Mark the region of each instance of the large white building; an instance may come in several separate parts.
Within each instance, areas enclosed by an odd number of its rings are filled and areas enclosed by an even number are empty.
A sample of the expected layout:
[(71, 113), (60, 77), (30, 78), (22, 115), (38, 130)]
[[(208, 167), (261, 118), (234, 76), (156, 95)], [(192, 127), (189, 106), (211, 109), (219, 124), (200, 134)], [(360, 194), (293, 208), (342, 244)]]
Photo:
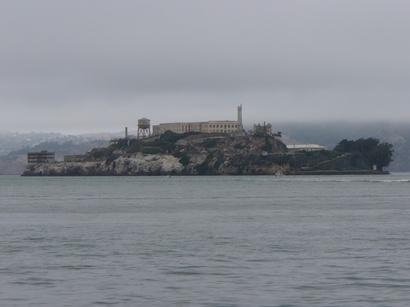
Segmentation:
[(224, 120), (218, 121), (219, 120), (214, 120), (203, 122), (186, 122), (164, 123), (159, 124), (153, 126), (153, 135), (160, 135), (167, 131), (171, 131), (175, 133), (199, 132), (202, 133), (234, 133), (243, 131), (242, 116), (242, 105), (238, 106), (237, 120), (235, 121)]

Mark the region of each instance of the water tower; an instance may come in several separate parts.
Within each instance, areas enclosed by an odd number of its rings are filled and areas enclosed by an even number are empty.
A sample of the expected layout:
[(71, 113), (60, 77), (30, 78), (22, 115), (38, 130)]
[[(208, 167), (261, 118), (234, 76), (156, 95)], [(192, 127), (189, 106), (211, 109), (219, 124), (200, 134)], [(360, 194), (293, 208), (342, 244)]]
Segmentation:
[(138, 120), (138, 128), (137, 135), (138, 139), (148, 137), (150, 136), (150, 120), (146, 118), (142, 118)]

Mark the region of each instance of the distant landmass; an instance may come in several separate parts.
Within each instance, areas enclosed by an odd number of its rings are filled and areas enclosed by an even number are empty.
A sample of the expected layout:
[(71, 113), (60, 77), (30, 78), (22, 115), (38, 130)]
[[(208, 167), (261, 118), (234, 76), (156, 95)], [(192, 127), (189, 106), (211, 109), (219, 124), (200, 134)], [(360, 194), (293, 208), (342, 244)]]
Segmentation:
[[(275, 123), (274, 127), (276, 131), (282, 131), (283, 136), (282, 141), (287, 144), (299, 144), (314, 143), (323, 145), (330, 149), (334, 148), (341, 139), (356, 139), (364, 136), (374, 137), (386, 142), (393, 144), (394, 148), (393, 160), (386, 170), (397, 172), (405, 172), (410, 171), (410, 124), (396, 123), (335, 123), (331, 122), (325, 123)], [(44, 150), (55, 151), (57, 159), (62, 160), (63, 155), (76, 154), (81, 154), (98, 147), (104, 147), (109, 145), (109, 140), (120, 137), (123, 133), (115, 133), (79, 135), (67, 135), (55, 133), (20, 133), (4, 132), (0, 134), (0, 174), (20, 174), (24, 171), (26, 164), (26, 155), (28, 151), (39, 151)]]
[(383, 174), (383, 168), (391, 162), (392, 149), (391, 145), (372, 138), (354, 140), (343, 140), (332, 150), (291, 150), (275, 135), (271, 133), (244, 133), (236, 134), (191, 132), (187, 133), (176, 133), (167, 131), (161, 135), (138, 139), (123, 138), (112, 141), (109, 146), (102, 148), (96, 148), (83, 155), (66, 157), (64, 162), (43, 163), (43, 159), (49, 153), (42, 153), (38, 154), (42, 161), (29, 164), (22, 175), (29, 176), (132, 176), (171, 175), (228, 175), (329, 174)]
[(77, 154), (89, 151), (93, 148), (106, 146), (109, 144), (109, 140), (120, 135), (115, 133), (109, 134), (66, 135), (55, 133), (3, 133), (0, 134), (0, 175), (20, 175), (24, 170), (27, 163), (27, 152), (32, 151), (38, 151), (45, 150), (55, 152), (57, 159), (62, 159), (64, 155), (73, 154)]

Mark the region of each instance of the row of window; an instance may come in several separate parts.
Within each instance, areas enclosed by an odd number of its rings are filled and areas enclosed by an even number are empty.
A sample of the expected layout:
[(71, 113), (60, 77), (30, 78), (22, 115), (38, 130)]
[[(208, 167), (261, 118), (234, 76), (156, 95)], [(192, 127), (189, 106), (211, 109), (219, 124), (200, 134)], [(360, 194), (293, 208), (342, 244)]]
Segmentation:
[[(208, 131), (211, 132), (227, 132), (236, 130), (240, 129), (238, 124), (209, 124), (208, 127)], [(157, 133), (162, 133), (167, 130), (173, 130), (176, 132), (183, 132), (196, 131), (200, 132), (201, 129), (198, 127), (194, 127), (190, 125), (185, 125), (183, 126), (178, 126), (173, 129), (172, 128), (168, 129), (166, 128), (158, 129)], [(154, 133), (156, 132), (155, 130)]]
[[(213, 129), (211, 130), (220, 129), (238, 129), (239, 127), (239, 125), (235, 124), (229, 125), (231, 124), (227, 124), (221, 125), (223, 124), (219, 124), (217, 125), (209, 125), (209, 128)], [(177, 131), (191, 131), (192, 129), (192, 127), (188, 126), (177, 127)]]
[(216, 129), (214, 130), (207, 131), (210, 133), (230, 133), (234, 131), (235, 130)]
[(177, 128), (177, 130), (182, 131), (191, 131), (192, 129), (192, 127), (190, 126), (182, 126), (181, 128)]
[(240, 126), (237, 124), (215, 124), (217, 125), (213, 124), (215, 125), (209, 125), (210, 128), (226, 128), (224, 129), (229, 128), (227, 129), (232, 128), (236, 128), (236, 129)]

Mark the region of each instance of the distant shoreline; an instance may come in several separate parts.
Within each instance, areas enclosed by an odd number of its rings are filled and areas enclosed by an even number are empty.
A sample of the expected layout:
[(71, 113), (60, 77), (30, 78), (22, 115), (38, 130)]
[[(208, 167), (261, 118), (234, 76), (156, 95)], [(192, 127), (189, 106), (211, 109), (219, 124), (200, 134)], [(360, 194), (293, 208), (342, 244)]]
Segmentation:
[(50, 174), (41, 175), (39, 174), (21, 174), (20, 177), (221, 177), (230, 176), (234, 177), (247, 176), (269, 176), (273, 177), (282, 176), (324, 176), (351, 175), (388, 175), (392, 174), (388, 171), (380, 171), (360, 170), (342, 171), (332, 170), (327, 171), (296, 171), (284, 174), (277, 174), (279, 175), (271, 174), (194, 174), (147, 174), (125, 175), (99, 174), (78, 175)]
[(349, 170), (343, 171), (331, 170), (327, 171), (323, 170), (320, 170), (316, 171), (295, 171), (288, 174), (289, 175), (388, 175), (391, 173), (388, 171), (382, 171), (362, 170), (355, 170), (347, 171)]

